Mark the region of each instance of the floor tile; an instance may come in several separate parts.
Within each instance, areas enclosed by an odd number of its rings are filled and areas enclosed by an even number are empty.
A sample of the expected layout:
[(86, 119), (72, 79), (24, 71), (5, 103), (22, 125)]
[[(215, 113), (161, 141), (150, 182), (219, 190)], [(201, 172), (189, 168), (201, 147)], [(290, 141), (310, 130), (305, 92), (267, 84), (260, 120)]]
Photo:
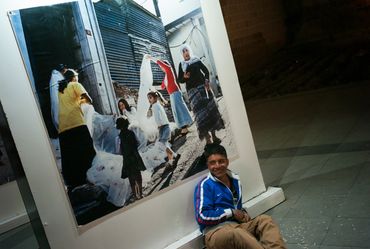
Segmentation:
[(366, 184), (370, 185), (369, 181), (370, 177), (370, 159), (362, 164), (362, 169), (361, 167), (357, 180), (356, 178), (356, 183), (362, 184)]
[(318, 131), (316, 136), (313, 140), (314, 144), (328, 144), (339, 143), (343, 141), (349, 129), (351, 129), (354, 125), (354, 120), (346, 120), (340, 119), (333, 121), (331, 120), (327, 123)]
[(344, 247), (338, 246), (340, 247), (336, 246), (321, 246), (320, 249), (357, 249), (355, 248), (361, 249), (357, 247)]
[(287, 248), (290, 249), (318, 249), (321, 247), (315, 246), (317, 245), (301, 244), (287, 244)]
[(320, 179), (318, 175), (317, 177), (313, 177), (308, 180), (310, 180), (310, 184), (307, 189), (302, 196), (311, 197), (316, 197), (333, 195), (338, 196), (347, 196), (349, 193), (349, 189), (353, 186), (355, 179), (355, 177), (344, 178), (344, 179), (340, 177), (334, 178), (336, 177), (331, 177), (328, 179), (324, 177)]
[(326, 237), (322, 244), (323, 245), (337, 246), (358, 247), (369, 247), (370, 243), (370, 219), (357, 218), (336, 218), (332, 222)]
[[(338, 217), (347, 218), (347, 217), (352, 218), (370, 218), (370, 193), (366, 194), (360, 194), (350, 193), (348, 197), (340, 207), (338, 207), (339, 209), (337, 212)], [(370, 236), (370, 230), (369, 232), (369, 238)]]
[(275, 219), (278, 218), (282, 218), (286, 216), (286, 215), (289, 211), (291, 207), (295, 204), (296, 200), (291, 199), (287, 198), (286, 200), (277, 206), (270, 210), (266, 212), (266, 214), (271, 216)]
[(285, 195), (286, 199), (291, 200), (298, 200), (307, 190), (311, 183), (310, 179), (302, 179), (304, 180), (299, 180), (292, 182), (286, 183), (279, 185), (283, 190)]
[(314, 218), (307, 219), (303, 218), (285, 218), (279, 221), (279, 225), (284, 238), (288, 243), (297, 244), (305, 244), (317, 246), (323, 241), (329, 228), (330, 222), (331, 224), (331, 219), (329, 218), (316, 219)]
[(360, 118), (358, 119), (356, 124), (355, 125), (350, 131), (347, 135), (344, 141), (348, 142), (357, 141), (370, 140), (370, 131), (369, 127), (370, 119), (370, 113), (368, 112), (364, 112), (366, 113), (362, 113)]
[(339, 212), (338, 208), (342, 207), (346, 199), (345, 197), (329, 196), (322, 196), (308, 197), (302, 196), (289, 210), (284, 218), (323, 218), (328, 217), (335, 218)]
[(261, 161), (260, 160), (260, 165), (264, 181), (267, 186), (274, 186), (279, 185), (285, 173), (288, 169), (290, 165), (290, 163), (292, 159), (290, 158), (271, 158), (273, 159), (269, 159)]
[(294, 157), (290, 162), (290, 166), (286, 171), (281, 182), (282, 184), (292, 182), (299, 180), (309, 178), (318, 175), (321, 169), (324, 165), (327, 160), (328, 160), (329, 156), (328, 154), (323, 154), (325, 155), (314, 155)]
[(357, 174), (362, 168), (365, 162), (370, 159), (370, 155), (369, 151), (362, 151), (358, 152), (337, 153), (331, 154), (331, 155), (319, 173), (325, 174), (329, 177), (337, 177), (337, 175), (327, 174), (331, 173), (337, 174), (341, 172), (345, 175), (349, 174), (353, 175), (357, 175)]
[(31, 226), (29, 222), (26, 224), (9, 231), (6, 233), (0, 235), (0, 248), (9, 249), (36, 249), (38, 248), (38, 244), (35, 237)]
[(369, 195), (370, 191), (370, 162), (365, 162), (360, 170), (358, 175), (354, 184), (350, 190), (350, 194), (360, 194)]

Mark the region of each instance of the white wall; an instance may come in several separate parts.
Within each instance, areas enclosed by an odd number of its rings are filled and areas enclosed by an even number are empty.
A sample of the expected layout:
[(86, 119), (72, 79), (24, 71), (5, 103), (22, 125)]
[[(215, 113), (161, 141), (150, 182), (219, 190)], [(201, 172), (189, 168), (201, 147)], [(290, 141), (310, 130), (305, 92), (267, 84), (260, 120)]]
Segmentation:
[[(194, 186), (201, 176), (189, 180), (173, 189), (138, 203), (124, 212), (120, 210), (99, 220), (90, 227), (77, 228), (71, 208), (58, 172), (48, 136), (25, 70), (7, 15), (8, 10), (25, 8), (34, 5), (47, 5), (62, 1), (50, 0), (35, 1), (21, 0), (0, 1), (0, 25), (2, 29), (0, 43), (0, 54), (3, 59), (0, 65), (0, 97), (29, 183), (49, 242), (53, 249), (63, 248), (76, 249), (82, 248), (99, 249), (107, 248), (111, 249), (128, 248), (133, 249), (162, 248), (171, 243), (196, 230), (197, 226), (193, 216), (193, 192)], [(266, 191), (260, 170), (240, 89), (219, 3), (214, 0), (202, 0), (203, 11), (215, 61), (221, 83), (226, 81), (228, 85), (223, 86), (224, 96), (239, 152), (239, 158), (232, 162), (231, 168), (238, 172), (244, 184), (244, 193), (245, 201)]]

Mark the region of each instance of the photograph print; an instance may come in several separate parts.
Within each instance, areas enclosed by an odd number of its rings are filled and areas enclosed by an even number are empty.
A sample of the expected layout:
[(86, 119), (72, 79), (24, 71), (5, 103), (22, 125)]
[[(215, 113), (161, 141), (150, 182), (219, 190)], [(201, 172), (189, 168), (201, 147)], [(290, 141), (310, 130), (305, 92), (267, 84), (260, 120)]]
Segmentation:
[[(166, 1), (103, 0), (97, 1), (81, 0), (73, 2), (16, 10), (8, 13), (21, 54), (56, 158), (56, 164), (74, 213), (77, 225), (84, 225), (115, 211), (135, 207), (147, 198), (176, 187), (187, 178), (204, 173), (207, 168), (203, 154), (204, 149), (208, 144), (217, 143), (226, 147), (231, 160), (238, 155), (221, 87), (227, 87), (227, 82), (219, 82), (200, 5), (198, 1), (188, 1), (192, 6), (187, 6), (185, 11), (172, 11), (175, 7), (170, 4), (177, 4), (180, 9), (187, 1)], [(166, 17), (170, 12), (172, 16)]]

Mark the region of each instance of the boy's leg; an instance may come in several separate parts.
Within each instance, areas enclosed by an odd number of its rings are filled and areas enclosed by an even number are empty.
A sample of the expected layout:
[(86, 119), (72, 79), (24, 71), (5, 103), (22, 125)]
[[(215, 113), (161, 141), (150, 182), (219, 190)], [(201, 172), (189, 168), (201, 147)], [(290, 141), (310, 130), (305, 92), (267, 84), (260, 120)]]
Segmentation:
[(259, 243), (266, 249), (286, 249), (286, 246), (283, 240), (279, 229), (277, 225), (270, 216), (266, 215), (261, 215), (246, 223), (240, 224), (258, 239), (259, 239)]
[(254, 236), (244, 229), (238, 224), (226, 224), (220, 228), (213, 231), (208, 232), (205, 237), (205, 242), (207, 249), (226, 249), (224, 248), (233, 249), (264, 249), (259, 243)]

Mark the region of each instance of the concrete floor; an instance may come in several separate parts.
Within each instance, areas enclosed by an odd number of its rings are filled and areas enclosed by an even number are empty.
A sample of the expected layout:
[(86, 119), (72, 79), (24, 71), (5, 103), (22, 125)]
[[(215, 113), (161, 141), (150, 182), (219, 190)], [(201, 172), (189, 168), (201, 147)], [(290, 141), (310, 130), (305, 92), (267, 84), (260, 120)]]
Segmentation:
[[(296, 94), (278, 98), (247, 103), (247, 111), (266, 186), (282, 186), (287, 200), (268, 212), (279, 224), (289, 249), (335, 249), (370, 248), (370, 94), (370, 86), (365, 84), (361, 85), (339, 87), (335, 89)], [(25, 225), (0, 236), (0, 248), (9, 249), (30, 249), (37, 248), (37, 244), (30, 226)]]
[(282, 187), (286, 196), (286, 201), (268, 212), (279, 224), (289, 249), (317, 248), (326, 249), (370, 248), (370, 95), (370, 85), (348, 86), (308, 93), (302, 93), (270, 100), (252, 102), (247, 104), (247, 111), (260, 163), (266, 186), (278, 186)]
[(7, 232), (0, 235), (0, 248), (3, 249), (39, 249), (38, 244), (31, 226), (29, 223), (26, 224), (18, 227), (12, 230)]

